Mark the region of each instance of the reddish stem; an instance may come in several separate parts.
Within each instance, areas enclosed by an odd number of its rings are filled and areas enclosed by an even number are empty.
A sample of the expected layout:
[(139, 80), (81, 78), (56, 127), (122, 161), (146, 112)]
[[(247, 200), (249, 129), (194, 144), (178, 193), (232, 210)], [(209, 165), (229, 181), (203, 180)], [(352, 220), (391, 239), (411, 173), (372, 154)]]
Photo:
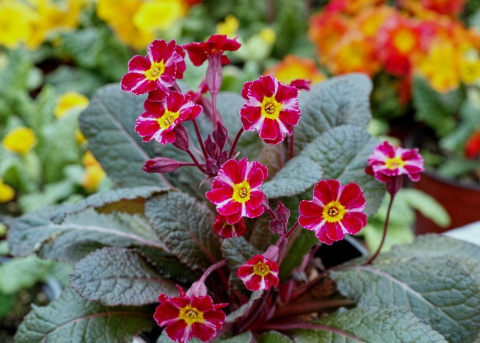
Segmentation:
[(387, 232), (390, 214), (392, 206), (395, 196), (396, 193), (391, 193), (391, 196), (387, 211), (386, 219), (384, 224), (383, 233), (382, 237), (381, 242), (377, 250), (371, 257), (364, 265), (368, 265), (370, 264), (376, 259), (380, 252), (384, 244)]
[(233, 155), (235, 151), (236, 146), (239, 140), (241, 135), (244, 131), (243, 127), (241, 127), (237, 133), (237, 134), (231, 147), (228, 159), (232, 158)]
[(190, 150), (190, 149), (185, 151), (188, 153), (192, 160), (199, 170), (205, 174), (207, 174), (203, 167), (201, 166), (196, 158)]
[(278, 308), (273, 317), (273, 319), (278, 318), (289, 316), (293, 316), (298, 315), (319, 312), (322, 310), (329, 308), (347, 306), (355, 304), (352, 300), (348, 299), (336, 299), (334, 300), (324, 300), (318, 301), (312, 300), (307, 303), (295, 303), (286, 305)]
[(198, 125), (195, 118), (194, 120), (193, 118), (193, 123), (197, 137), (198, 140), (204, 157), (205, 161), (207, 161), (207, 153), (202, 139)]

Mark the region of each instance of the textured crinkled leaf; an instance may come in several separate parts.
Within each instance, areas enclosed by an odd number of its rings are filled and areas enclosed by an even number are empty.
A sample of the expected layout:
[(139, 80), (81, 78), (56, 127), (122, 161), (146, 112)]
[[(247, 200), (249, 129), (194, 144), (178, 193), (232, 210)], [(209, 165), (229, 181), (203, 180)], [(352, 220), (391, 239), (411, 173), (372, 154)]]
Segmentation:
[(375, 146), (380, 143), (378, 139), (373, 137), (369, 134), (364, 129), (350, 125), (344, 125), (327, 131), (313, 141), (303, 150), (301, 154), (308, 157), (319, 164), (323, 171), (323, 179), (337, 179), (342, 185), (353, 182), (358, 183), (364, 193), (367, 203), (365, 211), (366, 215), (372, 215), (378, 210), (385, 193), (385, 185), (365, 173), (368, 158)]
[(121, 305), (136, 306), (157, 303), (158, 296), (161, 292), (173, 297), (178, 291), (173, 282), (163, 279), (156, 269), (148, 262), (146, 258), (137, 251), (121, 248), (111, 248), (107, 247), (96, 251), (88, 255), (76, 264), (70, 276), (70, 283), (73, 289), (85, 299), (91, 301), (96, 301), (107, 306), (116, 306)]
[(262, 185), (262, 189), (268, 198), (275, 198), (292, 196), (300, 194), (318, 182), (322, 176), (322, 170), (319, 164), (304, 156), (297, 156), (288, 162), (270, 181), (266, 182)]
[(136, 119), (143, 111), (143, 104), (146, 97), (133, 95), (122, 91), (118, 85), (107, 85), (96, 92), (87, 109), (83, 111), (80, 117), (80, 127), (83, 133), (88, 140), (88, 148), (100, 163), (107, 174), (120, 187), (149, 185), (158, 186), (169, 186), (164, 176), (156, 173), (150, 174), (143, 171), (142, 167), (145, 161), (153, 157), (152, 143), (145, 144), (134, 130)]
[(120, 212), (144, 214), (144, 204), (148, 198), (156, 194), (168, 191), (169, 189), (151, 186), (142, 186), (138, 187), (127, 188), (112, 190), (91, 195), (87, 198), (72, 205), (57, 207), (58, 214), (51, 219), (59, 224), (65, 217), (67, 215), (82, 211), (88, 208), (92, 208), (101, 213), (110, 213), (115, 211)]
[(294, 333), (295, 343), (335, 343), (339, 342), (352, 343), (364, 342), (375, 343), (447, 343), (444, 337), (427, 325), (423, 324), (420, 319), (416, 317), (406, 309), (393, 307), (379, 308), (363, 307), (360, 307), (349, 310), (340, 311), (325, 318), (312, 325), (313, 326), (318, 325), (318, 328), (299, 330)]
[(219, 261), (221, 255), (219, 238), (213, 231), (213, 224), (215, 215), (203, 204), (186, 194), (179, 192), (172, 192), (165, 194), (156, 196), (148, 200), (145, 205), (145, 213), (158, 237), (168, 249), (184, 263), (194, 269), (208, 268), (215, 261)]
[(291, 343), (293, 342), (289, 337), (284, 335), (277, 331), (269, 331), (260, 337), (258, 342), (261, 343)]
[(409, 259), (405, 257), (387, 259), (385, 256), (377, 263), (368, 266), (360, 265), (345, 268), (344, 270), (332, 272), (331, 277), (335, 281), (340, 292), (360, 305), (379, 307), (394, 305), (404, 307), (411, 311), (426, 324), (443, 335), (450, 343), (462, 343), (471, 341), (478, 333), (480, 326), (480, 298), (479, 285), (462, 261), (456, 258), (450, 257), (419, 258), (415, 257)]
[[(78, 260), (93, 250), (104, 245), (121, 247), (136, 246), (148, 246), (168, 250), (159, 241), (141, 217), (119, 213), (105, 214), (99, 214), (92, 209), (88, 209), (68, 216), (60, 223), (55, 222), (51, 219), (55, 217), (60, 213), (64, 213), (62, 209), (54, 208), (27, 214), (14, 221), (9, 228), (8, 239), (12, 254), (16, 256), (25, 256), (32, 253), (37, 252), (40, 257), (70, 262)], [(75, 249), (75, 246), (82, 246), (86, 249)], [(89, 243), (96, 243), (92, 247)]]
[[(436, 258), (449, 255), (467, 260), (471, 260), (474, 263), (466, 263), (467, 268), (471, 271), (471, 275), (476, 278), (479, 285), (480, 285), (480, 247), (474, 244), (466, 242), (465, 241), (439, 235), (430, 234), (426, 235), (418, 236), (412, 244), (394, 246), (391, 252), (385, 256), (399, 258), (406, 256), (415, 256), (419, 258)], [(380, 257), (384, 258), (381, 254)]]
[(229, 278), (234, 287), (238, 289), (245, 289), (243, 283), (236, 275), (236, 270), (254, 256), (258, 254), (262, 254), (262, 252), (254, 247), (243, 237), (233, 237), (235, 238), (225, 239), (221, 244), (221, 248), (223, 256), (227, 261), (230, 270), (232, 271)]
[(218, 340), (218, 343), (252, 343), (256, 342), (251, 332), (250, 331), (246, 331), (248, 332), (245, 332), (240, 335), (235, 336), (230, 338)]
[(312, 87), (310, 91), (300, 93), (299, 102), (301, 113), (301, 118), (299, 124), (295, 129), (295, 145), (297, 149), (302, 149), (324, 132), (335, 127), (346, 124), (354, 125), (360, 128), (367, 128), (371, 119), (370, 102), (370, 95), (372, 88), (372, 84), (369, 78), (362, 74), (350, 74), (352, 75), (337, 76), (316, 85)]
[(66, 289), (59, 298), (47, 306), (43, 307), (32, 305), (32, 310), (25, 318), (23, 322), (19, 327), (15, 337), (15, 343), (63, 343), (67, 342), (86, 343), (98, 342), (113, 343), (127, 343), (132, 342), (133, 336), (142, 331), (148, 330), (155, 324), (152, 315), (154, 308), (148, 310), (131, 307), (106, 307), (93, 302), (86, 301), (70, 289)]

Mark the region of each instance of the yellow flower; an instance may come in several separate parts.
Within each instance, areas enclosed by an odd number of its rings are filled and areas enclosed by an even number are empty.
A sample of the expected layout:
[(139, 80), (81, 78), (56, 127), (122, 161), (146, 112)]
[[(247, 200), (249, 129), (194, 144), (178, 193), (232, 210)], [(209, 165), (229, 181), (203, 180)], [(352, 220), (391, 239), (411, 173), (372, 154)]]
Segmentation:
[(76, 142), (78, 145), (82, 145), (86, 143), (87, 141), (87, 140), (80, 130), (78, 128), (76, 131)]
[(3, 147), (8, 150), (23, 155), (27, 153), (35, 146), (37, 142), (34, 133), (30, 128), (24, 127), (17, 127), (8, 133), (4, 138), (2, 142)]
[(429, 82), (433, 89), (439, 92), (445, 93), (454, 90), (458, 88), (460, 84), (460, 77), (458, 69), (458, 55), (456, 46), (451, 41), (445, 40), (438, 41), (434, 42), (427, 56), (425, 56), (419, 64), (418, 70)]
[(36, 18), (32, 23), (32, 33), (28, 38), (26, 43), (28, 48), (33, 49), (37, 48), (40, 45), (54, 32), (58, 30), (67, 30), (75, 28), (79, 25), (81, 11), (84, 6), (84, 0), (65, 0), (56, 5), (58, 2), (52, 3), (52, 0), (30, 0), (31, 3), (36, 14)]
[(141, 49), (148, 45), (154, 38), (153, 34), (149, 32), (143, 32), (136, 27), (133, 22), (133, 17), (143, 2), (140, 0), (98, 0), (96, 9), (98, 17), (106, 21), (110, 25), (120, 41), (137, 49)]
[(4, 203), (9, 201), (13, 199), (15, 195), (15, 190), (10, 186), (2, 182), (4, 181), (0, 178), (0, 203)]
[(71, 91), (64, 94), (58, 98), (54, 112), (55, 117), (60, 118), (67, 114), (70, 110), (75, 109), (81, 110), (86, 108), (88, 106), (89, 102), (88, 98), (83, 95), (76, 92)]
[(480, 80), (480, 59), (478, 55), (474, 53), (470, 54), (466, 53), (461, 56), (459, 62), (459, 68), (460, 78), (466, 85), (472, 84)]
[(132, 18), (135, 26), (142, 31), (147, 32), (154, 32), (157, 30), (166, 30), (177, 20), (185, 16), (187, 9), (183, 3), (183, 2), (176, 0), (156, 0), (158, 1), (143, 2)]
[(239, 27), (239, 23), (238, 19), (234, 16), (230, 14), (225, 17), (225, 21), (223, 22), (218, 23), (216, 27), (217, 34), (226, 35), (230, 38), (232, 38), (236, 36), (237, 35), (237, 31)]
[(93, 156), (90, 151), (87, 151), (83, 158), (83, 164), (86, 168), (84, 177), (82, 182), (82, 186), (89, 192), (95, 192), (99, 186), (106, 176), (105, 172), (103, 170), (98, 162)]
[(28, 6), (19, 2), (6, 0), (4, 1), (0, 1), (0, 44), (10, 48), (14, 48), (18, 47), (20, 43), (25, 42), (31, 34), (31, 22), (34, 18), (34, 14)]

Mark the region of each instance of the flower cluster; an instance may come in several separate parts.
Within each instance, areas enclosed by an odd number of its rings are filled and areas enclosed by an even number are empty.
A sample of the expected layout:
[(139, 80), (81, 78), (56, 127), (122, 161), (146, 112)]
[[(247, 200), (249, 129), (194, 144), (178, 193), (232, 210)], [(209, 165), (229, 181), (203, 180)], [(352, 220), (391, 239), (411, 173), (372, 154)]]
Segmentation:
[[(301, 116), (298, 101), (299, 86), (304, 82), (295, 79), (289, 87), (270, 75), (261, 76), (258, 80), (245, 82), (241, 93), (246, 102), (238, 113), (242, 126), (232, 141), (216, 107), (216, 98), (221, 82), (221, 65), (230, 61), (222, 53), (238, 49), (239, 44), (226, 36), (215, 35), (202, 43), (192, 43), (182, 47), (175, 43), (156, 40), (148, 48), (146, 57), (134, 56), (128, 66), (128, 72), (122, 79), (122, 89), (137, 95), (148, 93), (148, 97), (144, 104), (145, 111), (137, 119), (135, 129), (144, 141), (155, 141), (162, 144), (171, 144), (189, 155), (191, 162), (178, 161), (168, 157), (157, 157), (146, 162), (143, 168), (146, 172), (168, 173), (182, 167), (196, 167), (206, 176), (205, 183), (211, 180), (210, 189), (204, 196), (215, 206), (218, 213), (211, 229), (224, 240), (249, 234), (252, 229), (248, 222), (263, 215), (271, 216), (267, 228), (278, 237), (277, 242), (268, 246), (264, 253), (257, 253), (248, 258), (241, 256), (243, 263), (236, 269), (236, 275), (249, 291), (269, 291), (280, 286), (279, 271), (290, 239), (298, 227), (313, 231), (320, 242), (329, 245), (344, 238), (348, 234), (356, 234), (368, 223), (364, 212), (366, 201), (360, 186), (355, 183), (340, 184), (339, 180), (320, 180), (313, 188), (313, 199), (301, 201), (298, 209), (299, 217), (289, 229), (290, 210), (280, 201), (274, 211), (270, 206), (269, 200), (261, 188), (269, 175), (268, 167), (259, 162), (237, 157), (236, 146), (244, 130), (257, 132), (264, 143), (277, 145), (293, 134)], [(180, 296), (175, 298), (162, 293), (154, 317), (159, 326), (166, 326), (165, 333), (174, 341), (184, 343), (195, 337), (206, 342), (214, 338), (225, 322), (226, 315), (221, 309), (229, 304), (215, 304), (206, 287), (205, 280), (215, 269), (222, 276), (225, 289), (229, 288), (226, 277), (220, 269), (228, 262), (224, 260), (211, 265), (186, 293), (179, 287)], [(393, 148), (386, 143), (376, 148), (369, 160), (369, 169), (380, 181), (388, 183), (390, 179), (405, 174), (416, 180), (423, 167), (417, 152)], [(197, 92), (182, 93), (176, 82), (185, 72), (184, 47), (195, 66), (208, 61), (207, 73)], [(212, 128), (211, 134), (204, 140), (196, 119), (203, 112), (200, 104), (204, 105), (206, 122), (210, 121)], [(185, 121), (191, 121), (196, 135), (198, 149), (192, 150), (188, 130), (184, 126)], [(293, 136), (287, 140), (290, 146), (288, 159), (293, 157)], [(209, 91), (212, 101), (208, 102), (204, 95)]]
[(383, 70), (390, 75), (410, 79), (415, 72), (424, 76), (435, 90), (443, 93), (456, 89), (463, 83), (468, 85), (480, 80), (480, 35), (472, 29), (468, 29), (457, 19), (466, 1), (461, 0), (448, 1), (438, 0), (427, 0), (417, 1), (409, 0), (401, 1), (401, 12), (386, 5), (386, 1), (359, 1), (333, 0), (328, 4), (323, 12), (314, 15), (310, 22), (309, 36), (316, 46), (322, 61), (334, 75), (352, 72), (362, 72), (372, 76)]

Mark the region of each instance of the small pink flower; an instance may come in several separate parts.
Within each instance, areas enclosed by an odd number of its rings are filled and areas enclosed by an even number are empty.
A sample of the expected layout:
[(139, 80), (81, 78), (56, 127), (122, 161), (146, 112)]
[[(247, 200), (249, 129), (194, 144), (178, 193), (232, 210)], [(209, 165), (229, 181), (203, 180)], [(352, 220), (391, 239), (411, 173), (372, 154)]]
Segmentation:
[(242, 95), (247, 101), (240, 112), (243, 128), (248, 131), (258, 130), (261, 139), (270, 144), (276, 144), (284, 140), (287, 134), (291, 135), (293, 131), (293, 127), (298, 124), (300, 117), (300, 112), (298, 102), (298, 90), (294, 87), (282, 85), (278, 80), (271, 76), (262, 76), (256, 81), (246, 82), (242, 90)]
[(405, 149), (400, 147), (395, 148), (386, 141), (376, 147), (368, 159), (368, 165), (366, 169), (367, 174), (372, 175), (378, 180), (382, 182), (391, 182), (396, 176), (407, 175), (413, 181), (418, 181), (420, 177), (420, 173), (424, 171), (422, 156), (418, 153), (418, 149)]
[(279, 283), (279, 279), (278, 275), (279, 269), (277, 264), (261, 255), (255, 255), (237, 270), (237, 275), (244, 283), (247, 289), (251, 291), (267, 290), (271, 287), (277, 287)]
[(169, 297), (165, 294), (160, 294), (159, 299), (160, 305), (155, 309), (154, 318), (159, 326), (166, 326), (165, 330), (169, 338), (178, 343), (183, 343), (188, 341), (195, 337), (205, 342), (210, 341), (223, 326), (226, 317), (224, 312), (219, 310), (228, 304), (214, 304), (210, 296), (187, 296), (183, 290), (177, 286), (181, 297)]
[(224, 238), (230, 238), (242, 236), (245, 234), (246, 230), (245, 223), (242, 217), (237, 223), (233, 224), (228, 224), (224, 215), (219, 214), (216, 218), (213, 227), (215, 233)]
[(248, 162), (247, 157), (239, 161), (233, 159), (229, 160), (222, 165), (212, 184), (212, 190), (206, 193), (207, 199), (217, 206), (217, 211), (226, 217), (226, 221), (229, 225), (237, 223), (243, 217), (254, 218), (259, 216), (265, 211), (261, 203), (265, 194), (259, 188), (268, 175), (268, 169), (258, 162)]
[(241, 44), (236, 41), (236, 39), (229, 39), (226, 35), (222, 35), (214, 34), (205, 42), (194, 42), (183, 46), (185, 50), (187, 50), (189, 58), (195, 66), (199, 66), (203, 64), (209, 57), (213, 57), (215, 55), (221, 56), (221, 64), (225, 65), (230, 62), (229, 58), (222, 54), (226, 51), (235, 51), (240, 48)]
[(330, 245), (335, 241), (342, 240), (346, 234), (357, 234), (367, 223), (367, 217), (363, 212), (366, 202), (362, 191), (358, 185), (354, 183), (350, 183), (343, 186), (336, 180), (321, 180), (314, 188), (313, 201), (301, 200), (299, 208), (300, 215), (298, 221), (301, 226), (308, 230), (315, 232), (316, 237), (323, 243)]
[(171, 143), (175, 142), (176, 136), (174, 131), (175, 127), (188, 120), (193, 120), (200, 114), (202, 110), (201, 106), (194, 103), (188, 97), (176, 92), (170, 92), (165, 100), (159, 102), (145, 101), (144, 105), (146, 112), (142, 113), (137, 119), (135, 129), (143, 139), (144, 142), (155, 140), (162, 144)]
[(155, 91), (155, 99), (163, 99), (170, 92), (169, 88), (173, 86), (176, 79), (181, 79), (186, 68), (184, 59), (185, 53), (182, 47), (177, 45), (175, 41), (173, 40), (167, 44), (165, 40), (155, 40), (148, 46), (146, 58), (139, 55), (134, 56), (129, 62), (128, 67), (128, 73), (124, 75), (121, 81), (122, 90), (138, 95), (150, 92)]

